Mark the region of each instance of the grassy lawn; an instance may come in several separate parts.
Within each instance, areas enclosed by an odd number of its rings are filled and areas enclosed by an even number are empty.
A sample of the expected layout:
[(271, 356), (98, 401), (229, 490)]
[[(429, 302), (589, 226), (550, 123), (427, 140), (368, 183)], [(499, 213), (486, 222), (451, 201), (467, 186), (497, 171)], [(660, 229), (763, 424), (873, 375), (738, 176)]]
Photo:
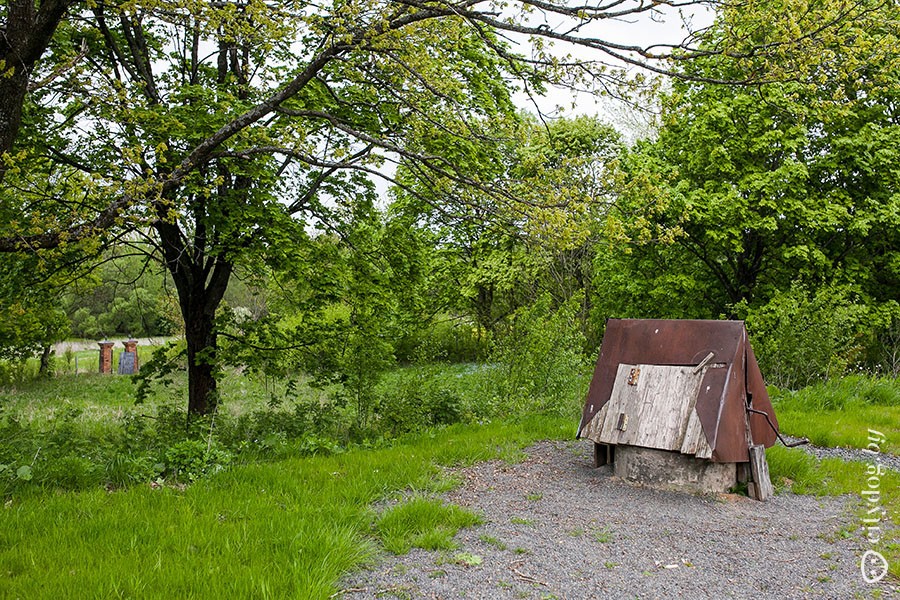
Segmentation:
[[(852, 376), (817, 384), (794, 392), (770, 390), (782, 433), (799, 437), (808, 437), (813, 444), (826, 447), (867, 448), (872, 437), (878, 440), (877, 450), (882, 453), (900, 455), (900, 384), (893, 379), (861, 376)], [(895, 525), (881, 527), (881, 542), (874, 547), (888, 559), (891, 574), (900, 578), (900, 481), (900, 473), (887, 469), (877, 470), (874, 452), (869, 462), (847, 462), (837, 459), (817, 460), (800, 449), (790, 449), (777, 445), (766, 452), (773, 481), (779, 489), (791, 489), (794, 493), (826, 495), (851, 495), (860, 499), (858, 531), (844, 533), (865, 539), (864, 519), (878, 514), (883, 507), (888, 520)], [(879, 495), (864, 495), (863, 491), (872, 489), (874, 484)]]
[[(62, 413), (77, 410), (80, 415), (78, 420), (85, 423), (101, 423), (109, 418), (121, 417), (124, 412), (135, 410), (135, 398), (137, 385), (131, 376), (114, 374), (84, 373), (64, 374), (49, 378), (33, 378), (0, 387), (0, 407), (9, 414), (13, 414), (23, 421), (49, 422)], [(266, 408), (273, 397), (285, 395), (285, 383), (231, 369), (225, 373), (220, 383), (223, 411), (236, 416), (253, 410)], [(163, 404), (174, 404), (181, 408), (187, 406), (187, 392), (186, 379), (183, 375), (168, 387), (156, 386), (143, 406), (139, 406), (140, 412), (151, 413), (153, 407)], [(298, 388), (308, 397), (324, 396), (324, 392), (304, 386)], [(140, 349), (142, 361), (150, 359), (151, 348)]]
[(813, 444), (829, 447), (867, 448), (869, 429), (875, 430), (883, 434), (887, 441), (881, 445), (881, 451), (900, 455), (900, 384), (889, 378), (850, 376), (844, 378), (818, 384), (796, 391), (770, 390), (782, 433), (800, 437), (808, 437)]
[[(102, 490), (73, 493), (36, 494), (12, 499), (0, 512), (0, 597), (192, 597), (329, 598), (342, 574), (366, 561), (382, 543), (380, 534), (390, 548), (406, 548), (420, 538), (434, 547), (435, 535), (414, 536), (405, 542), (396, 518), (377, 521), (371, 504), (403, 490), (442, 490), (453, 484), (443, 477), (438, 465), (464, 464), (496, 457), (516, 457), (521, 447), (539, 439), (571, 437), (573, 427), (570, 419), (534, 418), (515, 424), (452, 427), (400, 441), (392, 447), (375, 450), (358, 450), (326, 457), (311, 457), (235, 467), (183, 489), (142, 485), (112, 493)], [(411, 529), (423, 521), (427, 530), (442, 530), (473, 522), (456, 511), (424, 508), (413, 500)]]
[[(291, 443), (289, 427), (272, 438), (233, 438), (229, 447), (234, 456), (227, 469), (189, 485), (146, 483), (169, 448), (180, 447), (184, 437), (170, 437), (167, 429), (145, 430), (160, 406), (185, 404), (183, 383), (155, 391), (145, 406), (135, 407), (133, 379), (114, 375), (82, 374), (35, 380), (0, 388), (0, 418), (34, 424), (41, 432), (8, 424), (1, 430), (31, 436), (0, 441), (11, 452), (6, 476), (15, 478), (21, 464), (32, 464), (34, 484), (10, 487), (0, 517), (0, 597), (278, 597), (329, 598), (342, 575), (361, 566), (380, 549), (403, 553), (411, 547), (450, 548), (455, 530), (479, 521), (479, 516), (434, 500), (429, 494), (454, 486), (439, 467), (496, 458), (518, 459), (521, 447), (540, 439), (571, 437), (577, 418), (534, 417), (518, 421), (450, 426), (329, 455), (300, 457), (306, 446)], [(884, 433), (883, 452), (897, 453), (900, 436), (900, 387), (891, 380), (854, 376), (793, 392), (771, 391), (782, 431), (827, 446), (866, 447), (869, 428)], [(863, 538), (864, 495), (871, 464), (830, 460), (818, 461), (801, 450), (776, 447), (768, 451), (771, 475), (778, 489), (806, 494), (849, 495), (860, 499), (859, 526), (836, 534)], [(482, 396), (473, 365), (439, 365), (389, 372), (380, 384), (385, 388), (440, 398), (449, 392), (460, 398), (460, 415), (472, 415)], [(239, 415), (256, 415), (258, 425), (272, 427), (296, 416), (289, 404), (273, 410), (272, 401), (286, 396), (286, 384), (232, 370), (222, 381), (223, 407), (233, 417), (230, 431), (237, 436)], [(880, 502), (894, 523), (900, 522), (900, 475), (886, 471), (879, 480)], [(888, 558), (893, 575), (900, 576), (900, 535), (887, 529), (877, 549)], [(412, 490), (410, 499), (377, 515), (373, 508), (379, 501)], [(316, 408), (326, 392), (302, 386), (301, 398)], [(118, 482), (110, 492), (100, 484), (107, 480)], [(341, 448), (326, 443), (326, 453)], [(121, 477), (108, 476), (118, 468)]]

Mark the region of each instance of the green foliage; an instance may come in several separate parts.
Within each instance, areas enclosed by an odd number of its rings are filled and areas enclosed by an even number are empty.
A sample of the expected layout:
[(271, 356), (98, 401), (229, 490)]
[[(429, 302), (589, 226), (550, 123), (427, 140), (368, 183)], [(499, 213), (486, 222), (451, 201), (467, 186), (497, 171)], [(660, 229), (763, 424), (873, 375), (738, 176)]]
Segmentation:
[(814, 412), (850, 409), (863, 405), (879, 407), (900, 407), (900, 384), (895, 378), (860, 375), (853, 375), (814, 384), (795, 391), (773, 390), (773, 397), (778, 398), (780, 402), (788, 403), (793, 407)]
[(448, 317), (444, 320), (437, 320), (408, 332), (398, 341), (395, 353), (398, 361), (402, 363), (418, 363), (434, 361), (445, 361), (451, 363), (461, 363), (474, 362), (487, 356), (489, 344), (488, 336), (475, 325), (467, 319), (452, 319)]
[(814, 382), (842, 375), (863, 357), (867, 334), (879, 326), (874, 321), (875, 314), (850, 288), (833, 286), (818, 288), (812, 292), (802, 285), (794, 285), (788, 290), (775, 294), (767, 304), (756, 309), (747, 309), (745, 305), (736, 308), (739, 315), (743, 313), (763, 375), (770, 384), (791, 389), (807, 386)]
[[(640, 142), (621, 157), (616, 206), (605, 218), (610, 244), (600, 250), (594, 264), (594, 325), (599, 328), (607, 317), (723, 318), (746, 317), (755, 327), (753, 338), (766, 374), (781, 385), (802, 386), (816, 378), (835, 376), (865, 356), (875, 365), (875, 338), (884, 331), (898, 291), (897, 260), (898, 171), (894, 168), (900, 141), (900, 123), (897, 119), (897, 52), (883, 45), (896, 37), (897, 7), (892, 5), (866, 5), (866, 12), (842, 23), (843, 34), (824, 31), (813, 52), (765, 58), (753, 53), (734, 62), (715, 56), (681, 63), (685, 75), (719, 79), (751, 77), (766, 70), (780, 75), (760, 86), (726, 86), (679, 80), (664, 95), (657, 139)], [(769, 7), (725, 8), (703, 38), (708, 48), (716, 48), (736, 34), (738, 47), (789, 36), (781, 27), (793, 21), (789, 17), (770, 27)], [(837, 3), (825, 2), (810, 7), (805, 19), (827, 21), (840, 8)], [(781, 78), (792, 68), (796, 74)]]
[[(14, 256), (4, 259), (4, 268), (0, 274), (0, 360), (22, 363), (28, 358), (38, 356), (53, 344), (65, 338), (69, 332), (69, 323), (64, 312), (59, 307), (60, 285), (52, 281), (52, 267), (32, 258), (24, 259)], [(42, 365), (42, 371), (49, 365)]]
[[(344, 452), (358, 442), (371, 447), (388, 445), (404, 433), (446, 428), (455, 424), (518, 416), (498, 408), (495, 366), (433, 364), (389, 370), (372, 392), (374, 403), (367, 428), (359, 428), (355, 407), (337, 402), (333, 393), (308, 386), (310, 379), (276, 380), (242, 370), (227, 371), (222, 384), (223, 407), (213, 418), (188, 420), (185, 411), (178, 406), (186, 384), (184, 371), (173, 372), (169, 386), (149, 385), (143, 404), (133, 406), (135, 383), (127, 377), (82, 374), (30, 380), (14, 388), (0, 388), (0, 465), (0, 495), (15, 496), (37, 489), (84, 489), (99, 485), (118, 488), (152, 480), (189, 481), (235, 464), (305, 455), (326, 455)], [(504, 449), (504, 455), (515, 456), (513, 449)]]
[(378, 420), (373, 427), (390, 436), (429, 427), (450, 424), (471, 419), (473, 406), (466, 406), (466, 400), (471, 400), (471, 391), (466, 389), (460, 380), (465, 374), (438, 364), (396, 370), (386, 375), (376, 390), (378, 401), (376, 410)]
[(207, 441), (200, 439), (188, 439), (177, 443), (167, 449), (165, 453), (166, 471), (174, 477), (176, 481), (183, 481), (192, 482), (203, 476), (221, 471), (231, 462), (232, 458), (230, 453), (220, 448), (211, 439)]
[(149, 256), (112, 251), (88, 277), (79, 278), (63, 292), (60, 304), (70, 320), (72, 336), (94, 339), (105, 339), (117, 336), (143, 337), (148, 336), (167, 336), (178, 332), (182, 326), (175, 300), (167, 286), (166, 278), (157, 265), (148, 265)]
[(184, 340), (174, 340), (154, 349), (150, 359), (143, 362), (139, 371), (132, 377), (137, 384), (135, 392), (135, 401), (139, 404), (145, 401), (155, 388), (164, 388), (172, 386), (176, 377), (186, 371), (186, 345)]
[[(425, 296), (428, 306), (435, 306), (425, 315), (458, 315), (460, 325), (471, 323), (480, 353), (466, 360), (483, 360), (496, 332), (507, 327), (515, 311), (531, 304), (541, 293), (549, 293), (557, 304), (562, 304), (590, 284), (590, 261), (593, 240), (599, 234), (597, 223), (612, 195), (611, 167), (620, 148), (619, 136), (612, 128), (596, 118), (557, 119), (540, 123), (526, 114), (490, 123), (493, 160), (480, 164), (471, 176), (486, 181), (484, 189), (469, 190), (463, 182), (441, 180), (443, 187), (430, 178), (418, 178), (414, 168), (400, 168), (404, 186), (396, 189), (392, 212), (417, 224), (423, 237), (434, 249), (426, 260)], [(493, 182), (506, 179), (513, 181), (515, 201), (491, 193)], [(451, 212), (442, 208), (447, 204), (456, 205), (463, 204)], [(434, 358), (453, 359), (449, 352)]]
[(489, 377), (494, 386), (494, 400), (498, 413), (522, 414), (531, 412), (570, 415), (577, 415), (587, 384), (587, 363), (582, 353), (584, 338), (576, 318), (581, 299), (575, 296), (558, 308), (553, 309), (549, 295), (544, 295), (532, 305), (517, 312), (508, 332), (499, 338), (491, 356), (494, 366), (489, 370)]
[(414, 547), (430, 550), (449, 550), (457, 547), (452, 538), (460, 528), (473, 526), (482, 522), (480, 516), (456, 506), (446, 504), (440, 500), (416, 496), (384, 511), (379, 517), (376, 523), (376, 530), (385, 548), (395, 554), (404, 554)]

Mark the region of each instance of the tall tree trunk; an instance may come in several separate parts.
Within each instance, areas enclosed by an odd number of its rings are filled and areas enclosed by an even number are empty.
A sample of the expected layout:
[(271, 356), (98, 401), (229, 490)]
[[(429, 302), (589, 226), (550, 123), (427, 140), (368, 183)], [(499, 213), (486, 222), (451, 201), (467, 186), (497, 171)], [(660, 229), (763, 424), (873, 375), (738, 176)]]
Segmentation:
[(52, 346), (49, 344), (44, 345), (40, 359), (39, 375), (46, 377), (50, 375), (50, 369), (52, 350)]
[[(4, 67), (0, 70), (0, 154), (11, 150), (21, 126), (23, 104), (31, 79), (31, 73), (49, 44), (58, 25), (65, 16), (67, 10), (74, 0), (47, 0), (37, 3), (33, 0), (8, 0), (5, 22), (0, 22), (0, 59)], [(7, 168), (0, 162), (0, 182)]]
[[(192, 315), (184, 315), (188, 365), (188, 412), (192, 415), (204, 415), (213, 413), (218, 405), (217, 386), (217, 380), (215, 374), (215, 364), (217, 345), (217, 338), (214, 327), (214, 310), (211, 316), (202, 311)], [(207, 304), (201, 300), (200, 305)]]
[(184, 279), (181, 273), (170, 272), (176, 281), (185, 329), (188, 365), (188, 411), (190, 415), (206, 415), (215, 412), (218, 402), (216, 373), (217, 369), (217, 333), (215, 327), (215, 314), (222, 300), (229, 281), (233, 266), (229, 261), (220, 258), (215, 261), (216, 266), (207, 279), (201, 265), (192, 265), (191, 271), (195, 285), (179, 285), (178, 278)]
[(215, 315), (227, 288), (233, 268), (233, 263), (221, 255), (213, 258), (201, 251), (205, 244), (188, 247), (178, 225), (164, 221), (158, 221), (154, 226), (158, 235), (166, 267), (174, 282), (184, 323), (188, 363), (188, 412), (192, 415), (205, 415), (213, 412), (217, 405), (216, 359), (217, 345), (217, 334), (215, 328)]

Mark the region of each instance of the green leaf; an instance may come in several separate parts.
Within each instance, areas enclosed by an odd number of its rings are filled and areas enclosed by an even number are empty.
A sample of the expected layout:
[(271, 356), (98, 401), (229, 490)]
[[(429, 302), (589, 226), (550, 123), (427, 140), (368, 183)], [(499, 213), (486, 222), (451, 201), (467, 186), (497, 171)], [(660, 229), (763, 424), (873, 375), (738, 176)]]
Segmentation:
[(16, 473), (17, 479), (25, 481), (30, 481), (33, 477), (32, 467), (27, 465), (22, 465), (17, 469)]

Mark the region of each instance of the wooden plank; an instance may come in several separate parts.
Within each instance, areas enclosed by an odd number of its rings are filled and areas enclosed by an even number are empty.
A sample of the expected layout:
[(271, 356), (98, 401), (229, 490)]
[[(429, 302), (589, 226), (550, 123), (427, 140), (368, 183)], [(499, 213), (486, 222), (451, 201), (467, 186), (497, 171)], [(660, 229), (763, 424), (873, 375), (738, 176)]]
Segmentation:
[(584, 437), (592, 440), (596, 443), (601, 443), (600, 440), (602, 432), (602, 426), (609, 407), (609, 403), (607, 403), (599, 410), (585, 427), (582, 432)]
[(689, 368), (665, 366), (648, 367), (643, 394), (645, 398), (641, 419), (645, 425), (636, 441), (636, 445), (667, 450), (680, 450), (682, 440), (696, 400), (696, 393), (699, 388), (699, 381)]
[[(616, 444), (622, 443), (622, 436), (624, 432), (616, 428), (619, 421), (619, 415), (626, 411), (623, 407), (630, 403), (630, 398), (637, 386), (628, 385), (627, 380), (633, 365), (619, 363), (616, 377), (610, 399), (604, 407), (607, 411), (602, 422), (599, 443)], [(634, 424), (629, 423), (629, 427)]]
[(698, 449), (695, 455), (697, 458), (708, 459), (712, 458), (712, 449), (707, 440), (705, 434), (701, 435), (699, 444)]
[[(619, 402), (618, 413), (627, 415), (627, 429), (619, 430), (618, 441), (619, 445), (636, 445), (636, 440), (640, 433), (644, 422), (644, 404), (646, 400), (645, 393), (648, 375), (644, 365), (620, 365), (619, 376), (616, 386)], [(640, 376), (634, 385), (627, 384), (632, 369), (641, 369)], [(620, 421), (617, 415), (615, 425)]]
[(765, 501), (774, 494), (774, 489), (771, 482), (767, 463), (765, 455), (765, 447), (761, 445), (754, 445), (750, 447), (750, 460), (751, 476), (754, 483), (748, 487), (752, 497), (760, 501)]
[[(596, 443), (614, 445), (632, 445), (680, 452), (709, 458), (712, 454), (695, 409), (699, 388), (707, 366), (698, 371), (695, 367), (620, 363), (609, 401), (597, 412), (582, 434)], [(639, 376), (633, 377), (639, 368)]]
[[(617, 405), (611, 408), (604, 425), (614, 427), (618, 422), (618, 414), (627, 414), (628, 422), (626, 431), (619, 431), (615, 442), (620, 444), (679, 451), (690, 415), (693, 411), (701, 376), (694, 375), (689, 367), (642, 365), (620, 365), (613, 393)], [(627, 385), (627, 377), (633, 368), (639, 368), (641, 373), (636, 385)]]
[(687, 425), (685, 429), (685, 433), (681, 443), (680, 452), (686, 454), (696, 455), (701, 449), (701, 441), (707, 445), (705, 433), (703, 431), (699, 417), (694, 407), (689, 417)]

